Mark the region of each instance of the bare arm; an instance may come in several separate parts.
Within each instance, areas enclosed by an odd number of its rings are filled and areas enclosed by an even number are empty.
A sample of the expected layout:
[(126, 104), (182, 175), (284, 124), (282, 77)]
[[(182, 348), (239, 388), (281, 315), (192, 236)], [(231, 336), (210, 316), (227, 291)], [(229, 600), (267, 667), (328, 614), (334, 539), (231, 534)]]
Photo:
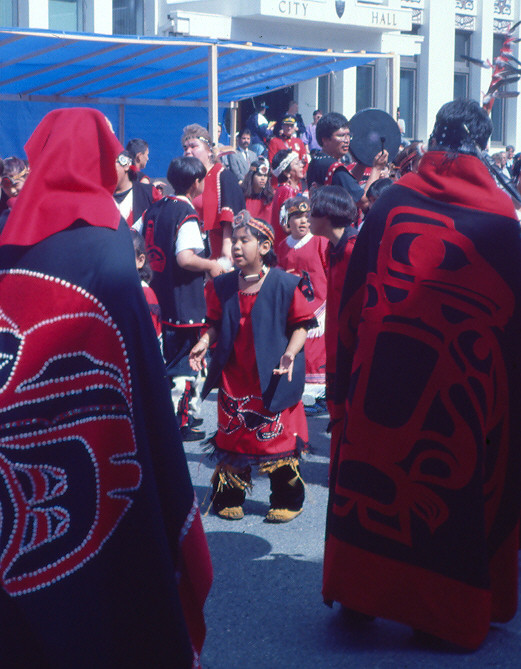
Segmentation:
[[(361, 199), (357, 202), (357, 206), (361, 208), (365, 212), (369, 207), (369, 201), (366, 195), (367, 191), (373, 182), (380, 178), (381, 173), (388, 163), (388, 153), (385, 149), (376, 155), (373, 161), (371, 172), (364, 186), (364, 194)], [(361, 177), (357, 176), (358, 172), (355, 172), (360, 165), (362, 176), (365, 169), (363, 165), (357, 164), (352, 171), (353, 176), (359, 180)]]
[(305, 343), (307, 335), (307, 327), (297, 327), (293, 332), (288, 343), (285, 353), (282, 356), (279, 363), (279, 367), (273, 370), (273, 373), (277, 375), (288, 374), (288, 381), (291, 382), (292, 378), (293, 366), (295, 357), (302, 349)]
[(191, 368), (195, 371), (201, 371), (205, 354), (212, 344), (217, 338), (217, 331), (212, 325), (201, 337), (191, 350), (189, 356), (189, 363)]
[(222, 222), (223, 238), (221, 254), (232, 262), (232, 224), (229, 222)]
[(199, 272), (208, 272), (213, 279), (224, 272), (221, 266), (216, 260), (212, 260), (200, 257), (195, 253), (193, 249), (186, 249), (176, 254), (176, 259), (179, 266), (190, 271)]

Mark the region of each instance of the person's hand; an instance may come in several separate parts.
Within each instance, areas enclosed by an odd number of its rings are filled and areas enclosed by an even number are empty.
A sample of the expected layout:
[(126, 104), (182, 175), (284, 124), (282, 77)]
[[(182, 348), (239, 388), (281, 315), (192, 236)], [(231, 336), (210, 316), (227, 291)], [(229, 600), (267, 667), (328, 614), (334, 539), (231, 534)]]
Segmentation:
[(384, 169), (387, 165), (389, 156), (388, 151), (384, 149), (384, 150), (378, 153), (373, 160), (373, 167), (374, 167), (380, 170)]
[(203, 335), (203, 336), (194, 346), (191, 350), (189, 356), (189, 364), (192, 370), (197, 371), (201, 371), (203, 367), (203, 360), (206, 353), (209, 347), (209, 340), (207, 335)]
[(279, 363), (279, 367), (273, 370), (274, 375), (279, 375), (288, 374), (288, 381), (291, 382), (294, 362), (294, 354), (286, 352), (281, 358)]
[(211, 263), (209, 269), (207, 270), (211, 278), (214, 278), (224, 273), (224, 270), (221, 264), (216, 260), (211, 260), (210, 263)]

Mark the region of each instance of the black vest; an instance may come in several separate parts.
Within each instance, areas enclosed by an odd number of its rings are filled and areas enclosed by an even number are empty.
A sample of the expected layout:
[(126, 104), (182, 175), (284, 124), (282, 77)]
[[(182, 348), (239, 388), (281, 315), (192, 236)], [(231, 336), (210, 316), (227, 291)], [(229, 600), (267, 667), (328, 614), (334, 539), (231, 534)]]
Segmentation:
[[(300, 400), (304, 388), (305, 370), (304, 349), (300, 351), (295, 358), (292, 382), (288, 382), (287, 375), (278, 376), (273, 374), (273, 370), (279, 366), (280, 359), (287, 347), (291, 333), (287, 326), (287, 316), (300, 278), (276, 268), (271, 268), (262, 285), (252, 310), (253, 343), (262, 395), (265, 408), (275, 413), (294, 405)], [(232, 352), (240, 321), (240, 311), (238, 291), (238, 271), (214, 278), (215, 289), (222, 307), (222, 314), (217, 345), (212, 357), (207, 379), (202, 392), (203, 399), (211, 389), (219, 385), (222, 371)]]
[(180, 267), (176, 261), (175, 246), (179, 229), (184, 221), (189, 218), (198, 218), (194, 209), (187, 201), (181, 199), (165, 197), (149, 207), (143, 216), (143, 228), (148, 258), (154, 274), (150, 285), (156, 294), (161, 310), (163, 320), (174, 325), (195, 325), (204, 322), (206, 307), (204, 296), (204, 272), (195, 272)]

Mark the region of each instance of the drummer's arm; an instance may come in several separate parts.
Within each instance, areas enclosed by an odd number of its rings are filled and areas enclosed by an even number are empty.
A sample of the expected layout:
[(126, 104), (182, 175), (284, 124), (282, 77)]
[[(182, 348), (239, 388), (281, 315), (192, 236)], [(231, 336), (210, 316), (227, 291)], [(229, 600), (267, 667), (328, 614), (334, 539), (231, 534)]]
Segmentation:
[[(366, 196), (368, 190), (372, 183), (379, 179), (382, 172), (388, 163), (388, 153), (385, 149), (377, 154), (374, 159), (370, 175), (363, 187), (364, 189), (364, 194), (361, 199), (357, 202), (357, 206), (361, 208), (365, 212), (369, 206), (369, 202)], [(362, 175), (365, 168), (358, 163), (352, 171), (354, 177), (355, 176), (354, 172), (359, 165), (362, 169)]]

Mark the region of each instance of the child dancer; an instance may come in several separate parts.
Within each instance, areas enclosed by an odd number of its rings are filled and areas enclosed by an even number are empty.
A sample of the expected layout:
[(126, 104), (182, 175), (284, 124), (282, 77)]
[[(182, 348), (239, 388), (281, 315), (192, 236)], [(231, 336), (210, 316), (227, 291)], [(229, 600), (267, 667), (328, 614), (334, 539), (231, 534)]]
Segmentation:
[(325, 328), (326, 352), (326, 398), (331, 421), (331, 456), (339, 437), (342, 425), (339, 419), (339, 408), (334, 402), (334, 393), (338, 339), (338, 316), (346, 272), (358, 232), (354, 226), (358, 213), (353, 199), (343, 187), (335, 185), (312, 188), (310, 220), (310, 228), (313, 234), (326, 238), (329, 242), (327, 250), (328, 264), (327, 306)]
[(259, 473), (268, 473), (271, 483), (270, 509), (266, 517), (267, 522), (288, 522), (301, 513), (304, 499), (304, 488), (298, 464), (298, 457), (307, 444), (307, 426), (303, 406), (300, 400), (304, 384), (305, 362), (303, 352), (308, 327), (315, 324), (312, 310), (298, 287), (299, 279), (275, 267), (276, 257), (273, 251), (274, 234), (270, 225), (244, 211), (236, 217), (232, 237), (232, 251), (236, 271), (216, 277), (207, 296), (207, 321), (211, 326), (190, 352), (190, 363), (197, 372), (209, 347), (217, 341), (203, 392), (204, 398), (214, 386), (219, 386), (218, 405), (218, 430), (214, 438), (214, 455), (219, 461), (213, 477), (213, 508), (220, 517), (231, 520), (242, 519), (245, 490), (251, 486), (251, 464), (259, 465)]
[(304, 166), (297, 153), (287, 149), (277, 152), (273, 158), (272, 167), (272, 172), (278, 181), (278, 186), (275, 191), (272, 206), (272, 216), (271, 221), (275, 234), (275, 247), (283, 240), (285, 236), (280, 227), (280, 210), (283, 203), (288, 199), (302, 193), (302, 180), (304, 176)]
[(160, 343), (162, 347), (161, 310), (155, 293), (149, 284), (152, 279), (153, 275), (146, 253), (145, 241), (141, 234), (135, 229), (130, 230), (135, 253), (136, 265), (141, 283), (150, 312), (153, 324)]
[(325, 346), (325, 321), (327, 286), (327, 267), (326, 250), (329, 242), (321, 237), (316, 237), (310, 232), (309, 213), (309, 200), (302, 195), (286, 200), (281, 209), (281, 226), (288, 235), (276, 248), (279, 265), (282, 269), (302, 277), (303, 289), (318, 322), (318, 327), (308, 331), (305, 347), (306, 366), (305, 389), (303, 399), (307, 416), (327, 413), (325, 398), (326, 351)]
[(269, 180), (269, 165), (266, 160), (253, 161), (248, 172), (245, 176), (241, 186), (243, 190), (245, 198), (245, 207), (254, 218), (259, 218), (270, 222), (272, 213), (273, 190)]

